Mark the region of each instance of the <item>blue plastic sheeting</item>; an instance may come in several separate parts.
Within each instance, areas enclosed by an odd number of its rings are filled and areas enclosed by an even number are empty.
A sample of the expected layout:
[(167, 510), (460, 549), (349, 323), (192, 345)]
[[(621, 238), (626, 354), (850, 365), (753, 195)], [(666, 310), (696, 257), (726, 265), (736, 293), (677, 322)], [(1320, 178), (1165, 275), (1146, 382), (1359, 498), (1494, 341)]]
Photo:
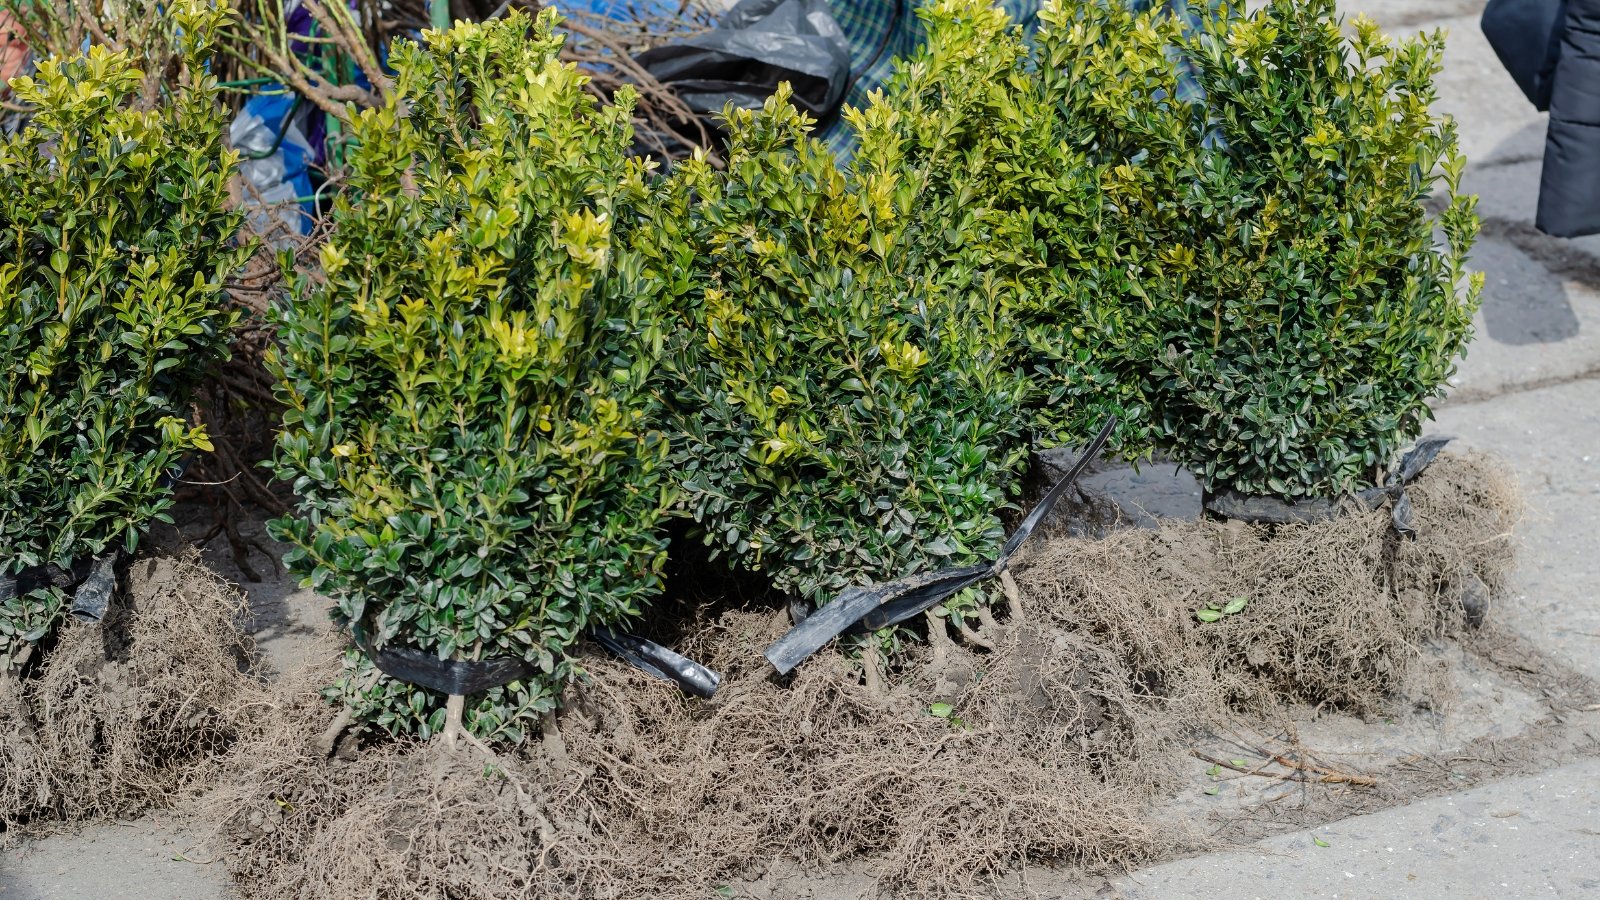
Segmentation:
[[(250, 216), (276, 217), (295, 232), (306, 235), (310, 232), (315, 214), (314, 204), (309, 201), (295, 203), (312, 195), (310, 163), (318, 151), (307, 135), (312, 117), (320, 118), (324, 113), (310, 104), (300, 102), (293, 93), (259, 94), (246, 102), (232, 124), (230, 134), (232, 145), (243, 155), (239, 173), (254, 190), (246, 195), (246, 206), (253, 207)], [(269, 221), (264, 219), (255, 223), (264, 232)]]
[[(231, 126), (230, 137), (234, 147), (242, 153), (241, 174), (254, 190), (245, 199), (253, 221), (263, 231), (274, 216), (294, 232), (310, 234), (316, 215), (312, 169), (327, 165), (327, 115), (275, 81), (262, 86), (261, 92), (246, 102)], [(310, 35), (317, 26), (309, 11), (297, 0), (290, 0), (284, 4), (285, 28), (292, 35)], [(318, 52), (316, 44), (291, 40), (290, 51), (304, 59)], [(355, 71), (355, 83), (362, 87), (371, 87), (364, 73)], [(353, 10), (358, 0), (346, 0)]]
[(575, 0), (575, 2), (556, 4), (560, 10), (582, 10), (598, 15), (625, 20), (633, 18), (637, 15), (656, 16), (676, 16), (682, 4), (668, 0)]

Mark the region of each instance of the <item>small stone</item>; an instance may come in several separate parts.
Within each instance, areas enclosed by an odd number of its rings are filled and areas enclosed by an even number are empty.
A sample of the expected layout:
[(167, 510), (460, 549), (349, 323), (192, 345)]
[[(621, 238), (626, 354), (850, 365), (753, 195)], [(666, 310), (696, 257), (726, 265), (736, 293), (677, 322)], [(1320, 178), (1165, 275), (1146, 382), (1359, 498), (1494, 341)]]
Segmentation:
[(1470, 628), (1479, 628), (1486, 619), (1491, 603), (1491, 595), (1486, 585), (1475, 574), (1467, 573), (1463, 579), (1463, 587), (1461, 601), (1466, 623)]

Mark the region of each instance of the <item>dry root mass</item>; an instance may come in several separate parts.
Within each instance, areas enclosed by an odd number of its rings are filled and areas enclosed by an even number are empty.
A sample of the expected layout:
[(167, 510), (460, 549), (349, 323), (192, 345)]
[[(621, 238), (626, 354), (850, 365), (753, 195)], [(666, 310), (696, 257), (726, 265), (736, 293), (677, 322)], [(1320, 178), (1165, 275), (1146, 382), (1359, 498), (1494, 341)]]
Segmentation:
[[(1396, 537), (1385, 510), (1322, 524), (1273, 528), (1214, 522), (1169, 524), (1156, 531), (1118, 531), (1103, 540), (1046, 539), (1015, 570), (1020, 602), (1010, 615), (964, 633), (930, 617), (928, 639), (878, 673), (835, 649), (817, 654), (786, 682), (774, 678), (759, 652), (788, 625), (781, 612), (736, 610), (699, 623), (682, 649), (726, 674), (721, 692), (707, 703), (598, 655), (542, 738), (519, 750), (393, 744), (324, 758), (316, 735), (333, 717), (311, 686), (337, 663), (279, 698), (282, 727), (260, 727), (225, 760), (231, 776), (202, 802), (244, 895), (265, 898), (706, 897), (723, 884), (755, 885), (773, 865), (802, 869), (843, 862), (868, 869), (887, 897), (983, 895), (989, 878), (1022, 865), (1052, 864), (1102, 870), (1136, 864), (1189, 839), (1175, 824), (1151, 819), (1151, 801), (1168, 786), (1188, 737), (1234, 714), (1300, 701), (1366, 714), (1433, 699), (1424, 644), (1465, 631), (1470, 607), (1505, 587), (1520, 499), (1501, 469), (1478, 455), (1445, 455), (1410, 490), (1421, 527), (1414, 543)], [(1237, 596), (1249, 599), (1244, 611), (1211, 624), (1196, 620), (1197, 608)]]
[(216, 773), (210, 763), (242, 734), (246, 723), (260, 719), (267, 689), (252, 673), (255, 648), (241, 629), (242, 597), (192, 557), (136, 560), (103, 623), (68, 623), (37, 669), (21, 679), (0, 680), (0, 838), (61, 823), (117, 818), (171, 805), (175, 796)]

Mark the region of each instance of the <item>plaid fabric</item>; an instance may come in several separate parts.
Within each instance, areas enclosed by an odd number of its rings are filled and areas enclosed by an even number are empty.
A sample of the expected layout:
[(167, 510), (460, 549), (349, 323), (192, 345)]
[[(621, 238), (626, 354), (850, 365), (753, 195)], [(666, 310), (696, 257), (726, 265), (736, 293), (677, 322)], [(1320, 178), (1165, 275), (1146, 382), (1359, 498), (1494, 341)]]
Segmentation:
[[(1170, 55), (1178, 73), (1176, 97), (1183, 102), (1203, 103), (1205, 99), (1204, 88), (1198, 83), (1192, 62), (1179, 56), (1175, 52)], [(1203, 25), (1198, 14), (1190, 6), (1187, 0), (1166, 0), (1162, 4), (1169, 15), (1180, 20), (1185, 31), (1191, 34), (1201, 30)], [(1136, 12), (1145, 12), (1157, 5), (1160, 0), (1133, 0), (1130, 7)]]
[[(923, 22), (914, 12), (919, 0), (830, 0), (831, 11), (848, 40), (852, 56), (852, 83), (844, 98), (845, 106), (864, 106), (870, 93), (884, 86), (893, 74), (895, 60), (913, 53), (926, 37)], [(820, 126), (815, 134), (838, 155), (841, 165), (854, 155), (855, 137), (839, 116), (834, 116)], [(1030, 35), (1036, 31), (1042, 0), (1001, 0), (997, 5)], [(1200, 27), (1199, 19), (1186, 0), (1131, 0), (1132, 9), (1143, 12), (1159, 3), (1184, 20), (1192, 30)], [(1204, 100), (1204, 91), (1194, 78), (1190, 64), (1182, 59), (1174, 61), (1180, 68), (1178, 96), (1183, 101), (1199, 102)]]

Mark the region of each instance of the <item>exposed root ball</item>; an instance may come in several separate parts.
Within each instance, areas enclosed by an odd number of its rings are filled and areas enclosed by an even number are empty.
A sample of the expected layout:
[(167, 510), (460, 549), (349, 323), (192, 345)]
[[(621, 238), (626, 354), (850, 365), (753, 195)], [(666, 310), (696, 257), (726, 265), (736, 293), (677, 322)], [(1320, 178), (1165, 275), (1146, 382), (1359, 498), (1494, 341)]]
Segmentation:
[(1402, 544), (1396, 571), (1396, 587), (1406, 604), (1430, 603), (1441, 626), (1452, 631), (1461, 612), (1469, 624), (1478, 625), (1485, 610), (1461, 609), (1462, 598), (1481, 603), (1504, 593), (1515, 565), (1517, 545), (1512, 530), (1524, 511), (1520, 488), (1503, 464), (1482, 454), (1445, 455), (1408, 491), (1416, 508), (1419, 531), (1416, 541)]
[[(802, 869), (848, 859), (868, 867), (886, 896), (986, 896), (991, 876), (1026, 862), (1108, 869), (1132, 865), (1194, 839), (1148, 813), (1188, 736), (1239, 707), (1290, 698), (1362, 708), (1381, 704), (1411, 677), (1418, 641), (1460, 627), (1452, 592), (1463, 571), (1496, 588), (1504, 577), (1516, 500), (1494, 469), (1473, 458), (1444, 457), (1413, 492), (1424, 534), (1414, 545), (1399, 545), (1382, 514), (1276, 530), (1203, 523), (1087, 540), (1050, 540), (1017, 571), (1022, 608), (1007, 620), (983, 622), (984, 645), (938, 630), (872, 686), (856, 662), (831, 649), (812, 657), (787, 683), (773, 679), (758, 652), (787, 626), (782, 614), (735, 612), (703, 625), (684, 650), (725, 673), (722, 690), (706, 703), (604, 657), (589, 658), (590, 680), (572, 689), (557, 729), (520, 751), (390, 745), (346, 760), (325, 760), (310, 745), (333, 713), (304, 688), (279, 702), (287, 723), (240, 744), (228, 762), (243, 773), (206, 800), (244, 895), (263, 898), (704, 898), (720, 885), (753, 881), (782, 860)], [(1245, 610), (1213, 624), (1195, 621), (1195, 608), (1237, 595), (1250, 598)]]
[[(760, 876), (764, 864), (784, 857), (804, 864), (865, 857), (896, 896), (979, 894), (988, 876), (1028, 860), (1111, 867), (1150, 857), (1160, 836), (1141, 811), (1156, 782), (1153, 760), (1128, 753), (1130, 692), (1078, 669), (1093, 661), (1069, 642), (1039, 653), (1025, 650), (1020, 629), (998, 655), (971, 661), (991, 673), (960, 692), (950, 718), (932, 716), (917, 673), (907, 673), (885, 694), (869, 689), (852, 661), (832, 651), (817, 655), (786, 686), (769, 679), (754, 649), (770, 638), (767, 616), (733, 612), (709, 629), (727, 676), (714, 703), (686, 700), (672, 687), (602, 657), (588, 660), (593, 679), (573, 691), (555, 737), (525, 751), (495, 755), (478, 748), (393, 747), (365, 753), (356, 762), (320, 761), (305, 746), (273, 741), (239, 748), (234, 759), (253, 770), (206, 800), (246, 897), (498, 898), (512, 896), (703, 899), (714, 886)], [(1025, 681), (1016, 664), (1044, 665), (1019, 707), (1002, 685)], [(1036, 694), (1046, 711), (1029, 714)]]
[[(10, 829), (35, 811), (48, 808), (53, 792), (51, 760), (41, 748), (33, 723), (27, 713), (21, 684), (0, 678), (0, 829)], [(0, 832), (0, 843), (6, 836)]]
[(10, 831), (57, 821), (82, 821), (122, 816), (170, 804), (173, 793), (197, 779), (205, 761), (228, 747), (264, 688), (248, 673), (254, 649), (237, 622), (243, 601), (235, 591), (192, 559), (148, 559), (135, 562), (128, 576), (126, 598), (119, 598), (102, 625), (69, 623), (35, 676), (5, 687), (0, 706), (0, 825)]
[[(1460, 632), (1470, 619), (1462, 598), (1474, 579), (1491, 593), (1502, 590), (1515, 558), (1511, 530), (1521, 513), (1520, 496), (1505, 470), (1477, 454), (1443, 454), (1409, 490), (1419, 525), (1416, 541), (1402, 540), (1392, 529), (1387, 508), (1312, 525), (1274, 526), (1211, 522), (1167, 526), (1159, 531), (1122, 531), (1101, 540), (1052, 541), (1029, 557), (1019, 578), (1026, 590), (1057, 602), (1044, 604), (1060, 626), (1097, 643), (1119, 649), (1149, 690), (1165, 693), (1197, 681), (1214, 683), (1235, 707), (1263, 707), (1284, 701), (1329, 704), (1357, 713), (1377, 712), (1401, 694), (1428, 694), (1419, 646), (1423, 640)], [(1244, 611), (1210, 623), (1198, 621), (1196, 610), (1238, 598), (1248, 601)]]

